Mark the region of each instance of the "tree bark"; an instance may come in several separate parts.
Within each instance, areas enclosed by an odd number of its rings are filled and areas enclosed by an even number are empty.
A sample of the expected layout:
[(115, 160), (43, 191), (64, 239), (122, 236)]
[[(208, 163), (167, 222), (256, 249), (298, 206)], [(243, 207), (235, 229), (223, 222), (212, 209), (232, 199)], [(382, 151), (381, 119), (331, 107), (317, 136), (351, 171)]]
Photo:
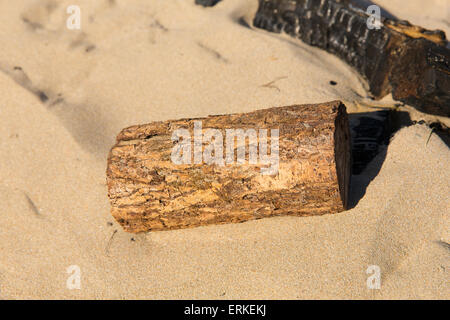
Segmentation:
[[(212, 224), (239, 222), (272, 216), (285, 215), (301, 216), (340, 212), (346, 210), (351, 166), (351, 146), (347, 113), (344, 105), (338, 101), (314, 105), (298, 105), (260, 110), (248, 113), (212, 116), (205, 118), (158, 122), (126, 128), (118, 135), (116, 143), (111, 150), (108, 158), (107, 173), (108, 194), (111, 202), (111, 213), (126, 231), (134, 233), (148, 231), (177, 229)], [(202, 134), (212, 127), (222, 133), (224, 144), (230, 129), (252, 129), (261, 134), (261, 129), (267, 129), (267, 144), (269, 149), (275, 145), (276, 136), (270, 130), (279, 129), (278, 170), (268, 175), (261, 172), (268, 164), (250, 163), (250, 139), (238, 141), (228, 149), (224, 145), (223, 150), (233, 151), (232, 163), (217, 164), (195, 163), (195, 156), (189, 155), (190, 164), (174, 164), (172, 156), (176, 143), (173, 139), (174, 130), (185, 128), (194, 138), (195, 123), (202, 123)], [(245, 146), (245, 162), (237, 163), (237, 148)], [(260, 157), (262, 137), (258, 135), (257, 142)], [(188, 142), (195, 151), (195, 139), (188, 138)], [(205, 152), (208, 142), (203, 140), (200, 150)]]

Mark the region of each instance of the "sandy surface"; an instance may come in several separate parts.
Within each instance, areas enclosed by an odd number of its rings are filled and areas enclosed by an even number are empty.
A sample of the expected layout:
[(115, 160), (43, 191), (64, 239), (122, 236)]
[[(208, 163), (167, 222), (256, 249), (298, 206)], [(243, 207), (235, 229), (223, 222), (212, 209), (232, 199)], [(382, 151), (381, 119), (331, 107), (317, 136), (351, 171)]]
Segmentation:
[[(124, 127), (149, 121), (248, 111), (274, 106), (303, 103), (316, 103), (338, 99), (346, 101), (352, 112), (360, 111), (357, 103), (367, 97), (363, 86), (351, 69), (337, 58), (284, 36), (246, 27), (256, 10), (255, 1), (227, 0), (213, 8), (197, 7), (190, 1), (87, 0), (79, 1), (20, 1), (0, 1), (0, 222), (0, 298), (282, 298), (450, 298), (449, 276), (450, 210), (450, 153), (448, 147), (434, 134), (426, 127), (418, 125), (399, 130), (386, 151), (379, 155), (361, 176), (353, 177), (353, 196), (364, 195), (354, 209), (339, 214), (309, 218), (280, 217), (238, 224), (135, 235), (124, 233), (110, 215), (105, 182), (106, 156), (118, 132)], [(411, 1), (377, 1), (393, 14), (431, 28), (442, 28), (449, 34), (449, 7), (447, 1)], [(65, 27), (66, 6), (77, 3), (82, 9), (82, 29), (73, 32)], [(366, 285), (368, 265), (379, 265), (382, 276), (381, 290), (369, 290)], [(81, 290), (70, 290), (66, 287), (67, 267), (78, 265), (81, 271)], [(337, 86), (328, 85), (330, 80), (337, 81)], [(276, 79), (273, 86), (262, 86)]]

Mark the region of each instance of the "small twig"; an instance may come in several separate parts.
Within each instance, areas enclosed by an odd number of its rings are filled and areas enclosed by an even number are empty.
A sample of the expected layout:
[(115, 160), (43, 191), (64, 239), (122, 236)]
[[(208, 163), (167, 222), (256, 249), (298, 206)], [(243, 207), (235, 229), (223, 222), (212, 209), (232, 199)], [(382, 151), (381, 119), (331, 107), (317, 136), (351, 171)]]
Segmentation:
[(105, 249), (105, 254), (107, 255), (109, 254), (109, 250), (112, 243), (114, 237), (118, 230), (116, 230), (118, 229), (114, 230), (112, 235), (111, 236)]
[(24, 192), (24, 194), (26, 198), (30, 208), (36, 215), (40, 217), (41, 215), (40, 211), (39, 210), (35, 204), (32, 200), (28, 195), (28, 194)]
[(207, 46), (200, 42), (197, 42), (197, 44), (198, 46), (206, 51), (212, 55), (219, 60), (220, 60), (225, 63), (229, 63), (230, 62), (217, 51)]
[(434, 128), (432, 128), (426, 143), (426, 147), (427, 146), (431, 138), (432, 134), (434, 130)]
[(280, 80), (285, 79), (288, 77), (286, 76), (282, 76), (284, 77), (279, 77), (272, 81), (268, 83), (261, 85), (260, 87), (272, 88), (278, 90), (279, 92), (281, 91), (278, 87), (274, 85), (272, 85), (276, 82)]

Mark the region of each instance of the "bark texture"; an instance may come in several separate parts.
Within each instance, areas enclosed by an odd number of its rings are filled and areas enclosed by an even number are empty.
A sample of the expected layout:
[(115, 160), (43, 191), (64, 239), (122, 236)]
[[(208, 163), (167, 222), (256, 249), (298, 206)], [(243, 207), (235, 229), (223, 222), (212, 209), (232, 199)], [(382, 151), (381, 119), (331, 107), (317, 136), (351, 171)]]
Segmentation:
[(364, 10), (358, 9), (350, 0), (259, 0), (259, 8), (254, 19), (254, 26), (273, 32), (285, 32), (294, 37), (299, 38), (307, 44), (321, 48), (339, 57), (353, 67), (367, 82), (369, 90), (375, 98), (379, 99), (391, 93), (395, 99), (412, 105), (424, 112), (444, 116), (450, 116), (450, 51), (447, 47), (445, 32), (439, 30), (433, 31), (412, 25), (406, 21), (401, 21), (383, 18), (380, 29), (369, 29), (367, 23), (369, 17)]
[[(340, 212), (346, 209), (351, 166), (351, 151), (348, 118), (345, 106), (338, 101), (315, 105), (299, 105), (266, 109), (242, 114), (221, 115), (198, 119), (185, 119), (153, 123), (126, 128), (118, 135), (116, 144), (111, 150), (108, 158), (107, 171), (108, 194), (111, 202), (111, 213), (126, 231), (135, 233), (153, 230), (167, 230), (205, 225), (238, 222), (278, 215), (315, 215)], [(175, 129), (186, 128), (193, 135), (194, 121), (201, 121), (203, 133), (208, 128), (219, 129), (225, 139), (227, 129), (268, 129), (268, 147), (272, 143), (269, 129), (279, 129), (279, 168), (277, 174), (263, 175), (260, 169), (265, 165), (249, 163), (249, 138), (245, 143), (246, 162), (221, 165), (213, 164), (176, 164), (170, 159), (175, 142), (171, 138)], [(231, 146), (236, 155), (239, 141)], [(203, 142), (202, 151), (208, 144)]]

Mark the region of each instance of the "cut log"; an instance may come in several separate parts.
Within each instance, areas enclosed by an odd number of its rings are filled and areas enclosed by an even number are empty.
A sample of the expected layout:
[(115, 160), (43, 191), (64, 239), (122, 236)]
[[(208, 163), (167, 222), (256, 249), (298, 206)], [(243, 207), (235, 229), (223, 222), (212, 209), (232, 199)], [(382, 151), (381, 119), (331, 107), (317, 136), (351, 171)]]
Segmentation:
[(369, 29), (367, 24), (369, 17), (364, 10), (358, 9), (350, 0), (324, 0), (320, 1), (300, 0), (259, 0), (259, 7), (253, 22), (254, 26), (273, 32), (285, 32), (294, 37), (299, 38), (307, 44), (321, 48), (339, 57), (355, 69), (367, 83), (368, 89), (377, 100), (391, 93), (395, 99), (412, 105), (422, 112), (443, 116), (450, 116), (450, 51), (447, 47), (447, 40), (444, 32), (440, 30), (431, 31), (412, 25), (406, 21), (402, 21), (382, 18), (379, 28)]
[[(348, 118), (345, 106), (338, 101), (315, 105), (299, 105), (266, 109), (248, 113), (211, 116), (204, 118), (158, 122), (126, 128), (118, 135), (116, 144), (110, 151), (107, 167), (107, 182), (112, 214), (125, 230), (134, 233), (148, 231), (177, 229), (212, 224), (239, 222), (266, 217), (284, 215), (304, 216), (339, 212), (346, 210), (351, 167), (351, 147)], [(184, 138), (180, 140), (180, 133), (184, 134)]]

